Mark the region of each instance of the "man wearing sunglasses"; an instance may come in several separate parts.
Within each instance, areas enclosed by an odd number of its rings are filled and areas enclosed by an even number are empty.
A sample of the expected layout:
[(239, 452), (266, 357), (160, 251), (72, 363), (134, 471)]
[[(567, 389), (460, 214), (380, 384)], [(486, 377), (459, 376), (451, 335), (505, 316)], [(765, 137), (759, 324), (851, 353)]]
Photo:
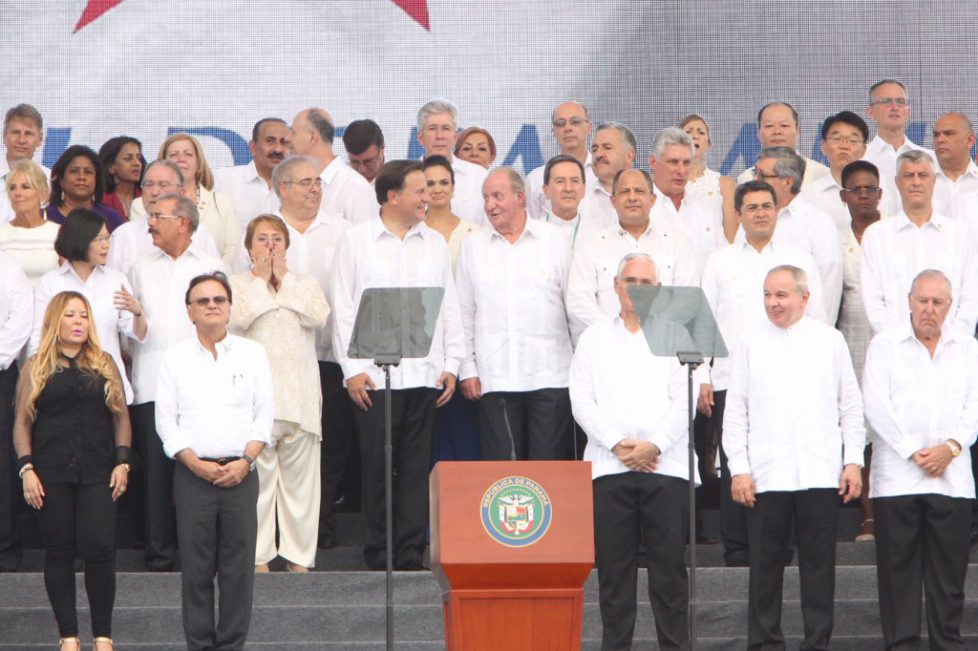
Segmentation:
[[(187, 318), (193, 325), (193, 335), (173, 345), (164, 354), (159, 372), (156, 423), (165, 454), (177, 460), (173, 481), (173, 495), (177, 513), (182, 580), (183, 623), (188, 650), (243, 649), (251, 622), (259, 483), (255, 461), (270, 439), (275, 411), (269, 362), (261, 344), (228, 333), (232, 294), (226, 274), (211, 271), (191, 278), (184, 296)], [(220, 589), (219, 618), (215, 624), (215, 575)]]
[(155, 403), (160, 364), (164, 353), (171, 345), (194, 334), (194, 329), (183, 308), (185, 290), (190, 280), (200, 274), (217, 270), (226, 271), (225, 264), (218, 258), (190, 244), (199, 222), (198, 212), (194, 203), (180, 193), (162, 194), (150, 207), (147, 229), (155, 247), (149, 254), (137, 260), (130, 272), (130, 283), (150, 325), (150, 334), (145, 342), (136, 344), (133, 353), (133, 378), (134, 400), (131, 409), (135, 446), (143, 467), (139, 473), (144, 499), (145, 564), (151, 571), (172, 571), (174, 567), (176, 539), (175, 515), (172, 504), (173, 463), (165, 454), (156, 430)]

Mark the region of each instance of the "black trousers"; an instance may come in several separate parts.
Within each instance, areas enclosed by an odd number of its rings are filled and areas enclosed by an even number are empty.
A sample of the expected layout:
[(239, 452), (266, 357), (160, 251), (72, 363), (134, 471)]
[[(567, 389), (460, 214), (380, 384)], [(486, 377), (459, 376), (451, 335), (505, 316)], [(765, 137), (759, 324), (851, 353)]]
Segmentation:
[(322, 421), (323, 440), (321, 448), (321, 486), (320, 539), (322, 543), (335, 542), (336, 519), (334, 511), (334, 504), (339, 494), (341, 485), (354, 486), (356, 491), (345, 490), (348, 499), (352, 499), (351, 492), (359, 492), (359, 477), (350, 478), (351, 472), (351, 456), (357, 458), (354, 413), (355, 408), (343, 383), (342, 367), (335, 363), (319, 361), (320, 380), (323, 398)]
[(130, 413), (133, 430), (134, 446), (139, 462), (133, 476), (143, 496), (144, 550), (145, 564), (151, 569), (173, 571), (176, 554), (176, 522), (173, 501), (173, 483), (174, 461), (166, 456), (155, 426), (155, 402), (149, 402), (131, 406)]
[(22, 559), (22, 549), (18, 522), (20, 514), (23, 510), (22, 484), (17, 475), (18, 466), (13, 444), (14, 398), (18, 374), (16, 361), (10, 367), (0, 372), (0, 571), (13, 571), (17, 569)]
[[(182, 616), (188, 651), (240, 651), (244, 648), (251, 621), (257, 527), (257, 504), (259, 485), (257, 473), (253, 472), (240, 484), (231, 488), (217, 487), (197, 477), (182, 464), (177, 464), (173, 482), (182, 575)], [(219, 589), (219, 619), (215, 625), (214, 610), (214, 579), (216, 575)]]
[(85, 561), (85, 584), (90, 606), (93, 636), (111, 637), (112, 613), (116, 588), (115, 571), (115, 504), (112, 500), (108, 481), (97, 484), (55, 483), (43, 484), (45, 493), (43, 506), (37, 513), (45, 553), (44, 580), (47, 593), (55, 615), (61, 637), (78, 636), (74, 559), (77, 555)]
[(688, 579), (685, 562), (685, 547), (688, 517), (688, 481), (654, 473), (627, 472), (596, 478), (593, 483), (596, 566), (598, 571), (600, 606), (603, 627), (601, 651), (628, 651), (631, 647), (635, 623), (639, 546), (644, 545), (648, 562), (649, 597), (654, 616), (660, 649), (689, 649), (688, 622)]
[(901, 650), (919, 649), (921, 645), (921, 590), (922, 584), (926, 595), (926, 617), (931, 649), (964, 651), (965, 647), (960, 631), (964, 608), (964, 586), (968, 563), (972, 500), (932, 494), (874, 498), (878, 585), (881, 622), (886, 650)]
[[(392, 489), (394, 497), (392, 520), (393, 563), (396, 569), (421, 569), (424, 549), (428, 510), (428, 477), (435, 426), (435, 404), (440, 391), (424, 387), (391, 391), (392, 427), (392, 459), (395, 478)], [(385, 461), (384, 450), (385, 428), (385, 391), (370, 391), (372, 406), (366, 412), (355, 408), (354, 415), (359, 439), (362, 470), (362, 509), (365, 525), (364, 559), (369, 569), (386, 569)]]
[(744, 506), (733, 501), (731, 493), (731, 476), (728, 465), (728, 460), (723, 447), (723, 419), (725, 411), (726, 390), (714, 392), (713, 421), (717, 437), (720, 460), (720, 507), (719, 511), (721, 539), (724, 546), (724, 559), (727, 566), (744, 566), (749, 565), (747, 510)]
[(803, 651), (828, 650), (833, 626), (836, 550), (836, 538), (840, 500), (835, 489), (811, 489), (791, 492), (766, 492), (757, 494), (755, 506), (747, 511), (750, 563), (748, 614), (748, 649), (770, 651), (786, 649), (781, 624), (783, 573), (790, 551), (793, 530), (797, 527), (798, 559), (804, 638), (799, 648)]
[(479, 423), (481, 460), (509, 460), (512, 449), (504, 415), (503, 404), (512, 432), (517, 460), (569, 460), (573, 458), (573, 425), (568, 388), (552, 388), (523, 392), (493, 392), (484, 394), (479, 402)]

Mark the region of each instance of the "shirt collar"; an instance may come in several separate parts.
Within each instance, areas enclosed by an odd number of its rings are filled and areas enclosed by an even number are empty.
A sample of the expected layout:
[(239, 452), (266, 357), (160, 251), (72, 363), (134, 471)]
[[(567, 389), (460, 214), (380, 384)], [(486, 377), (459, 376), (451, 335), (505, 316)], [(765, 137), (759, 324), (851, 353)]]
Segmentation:
[[(397, 238), (394, 234), (389, 231), (379, 215), (368, 222), (368, 228), (372, 239), (377, 240), (386, 235)], [(425, 239), (428, 234), (432, 231), (427, 228), (423, 222), (414, 225), (408, 230), (403, 239), (405, 241), (412, 236), (417, 235)]]
[(969, 164), (966, 170), (958, 180), (952, 181), (948, 178), (941, 168), (937, 166), (936, 175), (941, 178), (947, 179), (949, 182), (954, 183), (963, 178), (971, 176), (970, 177), (978, 179), (978, 167), (973, 160), (969, 160)]
[[(910, 219), (902, 208), (893, 218), (897, 221), (894, 222), (898, 231), (917, 227)], [(921, 229), (933, 227), (939, 231), (943, 231), (945, 224), (945, 218), (933, 211), (928, 222), (923, 225)]]
[[(518, 242), (528, 235), (538, 239), (540, 238), (540, 229), (549, 228), (542, 225), (547, 222), (542, 219), (535, 219), (531, 218), (527, 214), (524, 229), (517, 240)], [(490, 227), (490, 238), (497, 237), (508, 242), (505, 237), (494, 228)]]
[[(227, 331), (224, 337), (221, 341), (215, 343), (215, 348), (217, 349), (219, 358), (223, 352), (223, 354), (229, 353), (233, 347), (233, 338), (229, 330)], [(202, 353), (206, 353), (208, 357), (212, 357), (211, 352), (204, 347), (196, 333), (194, 335), (194, 341), (196, 344), (196, 350)]]

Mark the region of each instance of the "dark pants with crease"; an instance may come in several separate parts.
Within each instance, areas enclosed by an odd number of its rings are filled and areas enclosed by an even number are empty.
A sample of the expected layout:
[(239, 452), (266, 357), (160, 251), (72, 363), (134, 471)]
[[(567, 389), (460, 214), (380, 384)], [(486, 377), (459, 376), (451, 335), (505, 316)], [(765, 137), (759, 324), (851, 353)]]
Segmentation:
[(138, 462), (135, 477), (143, 496), (144, 556), (147, 567), (156, 570), (173, 570), (176, 557), (176, 522), (173, 499), (173, 487), (174, 461), (166, 456), (163, 450), (162, 442), (156, 431), (155, 418), (155, 401), (130, 406), (134, 445)]
[(7, 369), (0, 371), (0, 571), (13, 571), (17, 569), (22, 559), (22, 550), (18, 520), (24, 508), (22, 484), (17, 474), (18, 464), (13, 445), (14, 398), (18, 374), (16, 361)]
[[(513, 447), (518, 460), (571, 460), (573, 456), (573, 424), (568, 388), (551, 388), (524, 392), (492, 392), (484, 394), (479, 402), (479, 427), (481, 459), (486, 461), (497, 460), (509, 460)], [(506, 423), (507, 418), (512, 432), (512, 445)]]
[(828, 650), (833, 626), (837, 527), (840, 501), (836, 488), (793, 491), (777, 491), (757, 493), (755, 507), (747, 510), (750, 564), (748, 608), (748, 650), (779, 651), (786, 649), (781, 624), (783, 573), (790, 551), (793, 530), (797, 526), (798, 560), (804, 638), (799, 648), (803, 651), (823, 651)]
[(931, 649), (963, 651), (966, 647), (960, 632), (964, 609), (964, 587), (968, 564), (972, 500), (933, 494), (876, 498), (872, 499), (874, 508), (880, 616), (886, 650), (907, 651), (921, 649), (921, 594), (922, 584), (926, 597), (926, 618)]
[[(257, 505), (259, 482), (257, 472), (251, 472), (243, 482), (231, 488), (221, 488), (199, 478), (182, 464), (177, 464), (173, 481), (182, 576), (182, 616), (188, 651), (239, 651), (244, 649), (252, 613), (255, 553), (257, 534)], [(215, 604), (214, 583), (216, 575), (219, 591), (219, 619), (215, 625), (214, 608)]]
[[(319, 361), (321, 387), (323, 396), (322, 421), (323, 442), (321, 448), (321, 483), (320, 542), (324, 544), (335, 542), (336, 520), (334, 505), (339, 493), (340, 487), (348, 476), (349, 463), (356, 441), (354, 414), (355, 408), (343, 383), (343, 375), (341, 367), (335, 363)], [(352, 499), (352, 495), (346, 494), (347, 499)]]
[(116, 588), (115, 571), (115, 521), (116, 511), (108, 481), (92, 484), (70, 483), (47, 483), (40, 477), (45, 492), (43, 505), (37, 514), (44, 548), (44, 580), (47, 593), (55, 615), (61, 638), (78, 636), (74, 559), (78, 556), (85, 561), (85, 585), (91, 612), (92, 633), (94, 637), (111, 637), (112, 613)]
[[(392, 519), (393, 564), (396, 569), (422, 569), (428, 511), (428, 477), (435, 426), (435, 404), (440, 391), (429, 387), (391, 390), (392, 430), (392, 461), (395, 478), (392, 488), (394, 499)], [(386, 568), (386, 508), (385, 485), (385, 390), (369, 391), (372, 406), (366, 411), (355, 409), (354, 414), (360, 446), (362, 470), (362, 491), (361, 500), (365, 526), (364, 560), (370, 569), (379, 570)]]
[(720, 457), (720, 508), (719, 513), (721, 538), (724, 548), (724, 558), (726, 566), (745, 566), (749, 564), (748, 541), (747, 508), (733, 501), (731, 491), (731, 476), (726, 455), (723, 448), (723, 420), (725, 409), (726, 390), (714, 392), (714, 403), (712, 420), (714, 424)]
[(600, 608), (603, 626), (601, 651), (628, 651), (631, 647), (636, 615), (638, 557), (640, 544), (644, 546), (648, 562), (649, 597), (654, 616), (659, 647), (664, 650), (689, 649), (687, 608), (689, 596), (685, 556), (688, 515), (688, 484), (686, 480), (655, 473), (626, 472), (598, 477), (593, 482), (593, 497), (596, 565), (598, 572)]

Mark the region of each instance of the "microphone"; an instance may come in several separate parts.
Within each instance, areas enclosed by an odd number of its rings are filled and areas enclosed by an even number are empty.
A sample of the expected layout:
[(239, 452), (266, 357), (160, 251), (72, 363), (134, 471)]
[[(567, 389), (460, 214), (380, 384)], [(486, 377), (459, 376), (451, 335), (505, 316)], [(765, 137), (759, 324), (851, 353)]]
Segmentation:
[(516, 461), (515, 443), (508, 415), (508, 410), (504, 398), (500, 397), (499, 399), (499, 403), (509, 440), (510, 444), (510, 461)]

